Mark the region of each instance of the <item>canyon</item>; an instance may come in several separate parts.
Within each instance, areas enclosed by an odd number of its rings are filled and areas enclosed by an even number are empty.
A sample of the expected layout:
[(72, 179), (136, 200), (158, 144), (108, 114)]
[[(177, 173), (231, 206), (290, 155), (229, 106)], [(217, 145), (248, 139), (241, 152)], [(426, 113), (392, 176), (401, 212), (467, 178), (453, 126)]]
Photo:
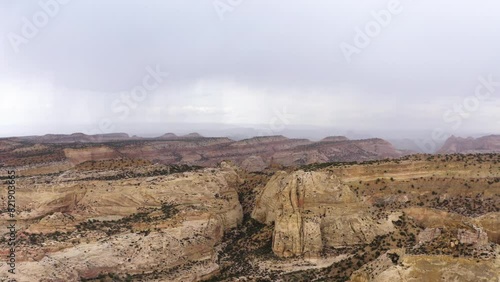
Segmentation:
[[(168, 134), (153, 140), (141, 140), (123, 135), (106, 136), (111, 140), (95, 142), (85, 136), (10, 138), (0, 140), (2, 226), (8, 223), (7, 188), (10, 178), (6, 171), (15, 171), (17, 236), (16, 247), (16, 281), (389, 281), (436, 281), (495, 281), (500, 275), (499, 255), (500, 251), (500, 155), (494, 152), (436, 154), (410, 154), (396, 150), (382, 139), (349, 140), (344, 137), (332, 137), (316, 142), (279, 136), (258, 137), (237, 141), (224, 138), (208, 138), (194, 134), (180, 137)], [(6, 228), (0, 242), (3, 259), (9, 254), (8, 232)], [(8, 264), (2, 261), (0, 279), (8, 279)]]

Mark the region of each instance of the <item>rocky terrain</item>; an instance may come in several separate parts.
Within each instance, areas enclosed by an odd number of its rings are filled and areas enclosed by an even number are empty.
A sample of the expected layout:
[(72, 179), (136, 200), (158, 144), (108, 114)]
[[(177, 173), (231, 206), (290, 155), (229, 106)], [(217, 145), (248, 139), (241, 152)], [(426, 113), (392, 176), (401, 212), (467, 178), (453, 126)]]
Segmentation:
[(441, 148), (437, 153), (443, 154), (460, 153), (500, 153), (500, 135), (491, 135), (478, 138), (471, 138), (473, 137), (464, 138), (452, 136), (446, 140), (445, 144)]
[(275, 136), (233, 141), (226, 138), (206, 138), (193, 134), (181, 138), (168, 133), (162, 139), (55, 143), (12, 138), (0, 140), (1, 224), (7, 227), (9, 218), (7, 210), (9, 170), (16, 170), (16, 275), (9, 274), (5, 259), (9, 253), (9, 231), (5, 227), (0, 240), (0, 280), (15, 278), (19, 281), (497, 281), (500, 276), (500, 154), (401, 155), (382, 139), (348, 140), (338, 137), (327, 138), (319, 142)]
[[(186, 273), (180, 269), (171, 275), (165, 274), (162, 279), (198, 279), (218, 270), (218, 266), (214, 264), (215, 246), (219, 244), (225, 231), (236, 227), (241, 223), (243, 214), (235, 187), (241, 181), (233, 168), (225, 163), (216, 168), (188, 172), (193, 168), (185, 167), (186, 172), (168, 173), (169, 168), (143, 164), (138, 168), (118, 160), (110, 163), (114, 169), (105, 170), (106, 164), (92, 164), (76, 167), (65, 172), (64, 179), (51, 175), (19, 178), (17, 182), (17, 223), (21, 228), (17, 251), (17, 281), (44, 281), (43, 278), (49, 278), (53, 281), (77, 281), (81, 279), (94, 278), (101, 273), (125, 273), (129, 275), (191, 265)], [(2, 213), (0, 220), (5, 225), (9, 218), (7, 213)], [(136, 175), (121, 177), (119, 170)], [(2, 193), (2, 203), (6, 202), (5, 197)]]
[(273, 241), (273, 252), (280, 257), (302, 256), (318, 258), (326, 247), (339, 248), (345, 248), (365, 242), (370, 242), (376, 237), (394, 230), (391, 220), (397, 220), (398, 215), (390, 215), (387, 221), (379, 221), (372, 216), (368, 205), (362, 202), (356, 194), (348, 186), (344, 184), (331, 172), (305, 172), (301, 170), (291, 174), (284, 172), (277, 172), (266, 185), (261, 194), (257, 197), (255, 207), (251, 216), (258, 221), (265, 224), (274, 224)]
[(273, 165), (296, 166), (320, 162), (341, 161), (355, 161), (370, 160), (399, 157), (403, 154), (386, 141), (381, 139), (349, 140), (344, 137), (331, 137), (315, 142), (305, 139), (291, 139), (281, 136), (274, 136), (258, 137), (237, 141), (222, 137), (203, 137), (196, 133), (180, 136), (170, 133), (154, 138), (129, 137), (125, 134), (86, 135), (79, 133), (70, 135), (52, 135), (10, 138), (0, 139), (0, 162), (7, 166), (14, 165), (35, 165), (41, 163), (59, 161), (74, 164), (82, 162), (121, 158), (140, 159), (162, 164), (181, 164), (207, 166), (214, 166), (224, 160), (230, 160), (239, 166), (250, 171), (261, 171)]
[(253, 201), (253, 208), (241, 227), (225, 240), (229, 242), (223, 250), (225, 255), (219, 262), (227, 267), (213, 281), (233, 281), (231, 277), (245, 277), (253, 281), (359, 281), (457, 281), (496, 281), (500, 273), (498, 236), (500, 197), (500, 156), (496, 154), (474, 155), (415, 155), (387, 161), (372, 161), (361, 163), (330, 163), (307, 165), (299, 169), (275, 172), (250, 192), (240, 188), (240, 198)]

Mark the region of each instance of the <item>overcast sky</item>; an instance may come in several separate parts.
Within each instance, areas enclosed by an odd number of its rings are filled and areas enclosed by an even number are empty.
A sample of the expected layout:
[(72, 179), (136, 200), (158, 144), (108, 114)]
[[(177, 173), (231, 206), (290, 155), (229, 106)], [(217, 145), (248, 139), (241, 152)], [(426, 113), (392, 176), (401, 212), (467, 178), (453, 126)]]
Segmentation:
[[(66, 0), (16, 1), (0, 0), (0, 34), (3, 40), (0, 46), (0, 136), (53, 133), (121, 131), (138, 134), (149, 125), (158, 125), (158, 133), (168, 132), (168, 124), (218, 124), (229, 126), (261, 124), (277, 132), (287, 127), (309, 126), (358, 131), (428, 132), (438, 129), (457, 135), (475, 133), (500, 133), (500, 83), (500, 44), (500, 3), (494, 0), (402, 1), (212, 0), (187, 1), (183, 0)], [(495, 81), (488, 86), (481, 86), (480, 77)], [(474, 96), (478, 87), (482, 96)]]

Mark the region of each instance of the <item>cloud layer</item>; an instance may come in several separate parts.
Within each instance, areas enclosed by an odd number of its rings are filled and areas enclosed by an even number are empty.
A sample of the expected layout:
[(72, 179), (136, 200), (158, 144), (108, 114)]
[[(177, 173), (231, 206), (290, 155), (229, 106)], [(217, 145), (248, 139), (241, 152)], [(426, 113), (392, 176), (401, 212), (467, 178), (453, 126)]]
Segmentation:
[[(495, 81), (500, 81), (500, 39), (497, 35), (500, 22), (497, 12), (500, 6), (497, 1), (393, 1), (350, 2), (293, 0), (289, 1), (179, 1), (130, 0), (124, 1), (81, 1), (44, 0), (19, 2), (5, 1), (0, 4), (0, 33), (3, 38), (0, 51), (0, 123), (2, 136), (55, 132), (92, 131), (104, 118), (118, 126), (117, 130), (141, 134), (142, 124), (201, 123), (233, 125), (269, 124), (286, 111), (287, 126), (306, 125), (369, 132), (430, 132), (438, 127), (451, 134), (498, 133), (500, 117), (500, 86), (471, 110), (461, 114), (455, 108), (475, 93), (482, 77), (493, 76)], [(134, 105), (125, 117), (116, 109), (117, 103), (143, 83), (147, 67), (156, 67), (170, 74), (160, 85), (147, 93), (147, 97)], [(389, 6), (398, 4), (402, 12), (392, 15), (387, 24), (379, 23), (380, 29), (360, 51), (347, 60), (340, 47), (343, 42), (356, 47), (358, 31), (365, 32)], [(457, 129), (442, 116), (450, 109), (463, 121)], [(166, 132), (166, 128), (159, 128), (157, 133)]]

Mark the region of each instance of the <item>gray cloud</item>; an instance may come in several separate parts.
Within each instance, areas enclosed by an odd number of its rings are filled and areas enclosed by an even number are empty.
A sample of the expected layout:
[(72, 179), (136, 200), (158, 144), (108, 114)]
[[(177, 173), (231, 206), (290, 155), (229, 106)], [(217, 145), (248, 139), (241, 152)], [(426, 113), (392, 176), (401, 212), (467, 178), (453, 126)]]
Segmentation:
[[(103, 118), (112, 117), (120, 129), (133, 133), (142, 133), (140, 124), (195, 123), (217, 123), (229, 125), (268, 124), (276, 115), (274, 110), (286, 108), (291, 116), (290, 125), (307, 125), (378, 133), (419, 131), (424, 135), (440, 126), (453, 134), (497, 133), (500, 119), (500, 88), (467, 117), (458, 129), (453, 129), (442, 118), (443, 113), (474, 93), (480, 76), (495, 75), (500, 82), (500, 39), (497, 35), (500, 22), (497, 12), (500, 5), (495, 1), (400, 1), (403, 10), (348, 64), (339, 46), (343, 41), (352, 44), (356, 28), (362, 28), (373, 19), (372, 12), (386, 9), (389, 1), (256, 1), (243, 1), (220, 19), (214, 7), (215, 1), (156, 1), (152, 0), (122, 1), (73, 0), (60, 5), (60, 9), (35, 36), (19, 46), (17, 54), (10, 41), (13, 33), (22, 36), (23, 17), (30, 19), (42, 9), (37, 1), (4, 1), (0, 3), (0, 33), (4, 39), (0, 51), (0, 94), (4, 103), (0, 106), (0, 135), (84, 131), (95, 127)], [(122, 94), (141, 84), (147, 66), (158, 65), (171, 76), (129, 113), (126, 119), (117, 119), (112, 105)], [(159, 127), (158, 133), (169, 130)]]

